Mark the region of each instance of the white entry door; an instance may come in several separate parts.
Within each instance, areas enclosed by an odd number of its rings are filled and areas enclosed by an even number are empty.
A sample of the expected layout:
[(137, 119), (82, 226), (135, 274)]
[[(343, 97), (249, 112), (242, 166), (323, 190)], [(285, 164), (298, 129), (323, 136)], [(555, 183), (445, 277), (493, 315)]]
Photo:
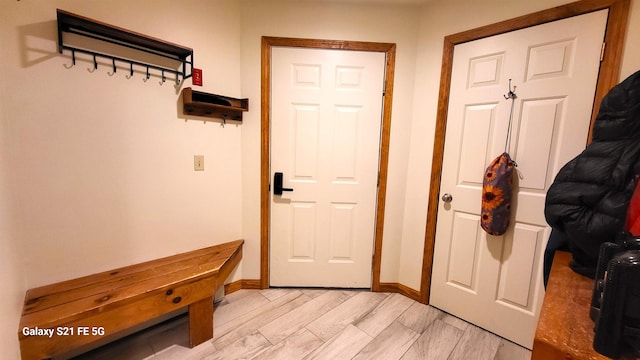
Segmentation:
[[(584, 149), (587, 139), (607, 15), (605, 10), (487, 38), (455, 46), (440, 194), (451, 194), (451, 202), (439, 201), (430, 301), (433, 305), (528, 348), (532, 348), (535, 330), (544, 294), (542, 275), (543, 254), (550, 231), (544, 216), (545, 194), (559, 169)], [(503, 97), (509, 92), (509, 78), (516, 87), (516, 95), (511, 136), (508, 152), (517, 163), (510, 229), (502, 236), (487, 235), (480, 226), (481, 192), (485, 167), (504, 150), (511, 102)]]
[[(385, 53), (301, 48), (273, 47), (271, 64), (272, 94), (271, 165), (270, 286), (307, 286), (365, 288), (371, 287), (381, 123), (385, 61)], [(282, 173), (283, 187), (294, 191), (283, 191), (282, 195), (275, 195), (274, 178), (276, 173)]]

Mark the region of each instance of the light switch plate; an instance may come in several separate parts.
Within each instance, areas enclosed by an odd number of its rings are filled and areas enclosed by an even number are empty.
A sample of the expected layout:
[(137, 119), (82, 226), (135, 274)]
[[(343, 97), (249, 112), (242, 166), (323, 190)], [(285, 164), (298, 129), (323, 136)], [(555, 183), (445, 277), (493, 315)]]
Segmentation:
[(204, 171), (204, 155), (194, 155), (194, 170), (197, 171)]

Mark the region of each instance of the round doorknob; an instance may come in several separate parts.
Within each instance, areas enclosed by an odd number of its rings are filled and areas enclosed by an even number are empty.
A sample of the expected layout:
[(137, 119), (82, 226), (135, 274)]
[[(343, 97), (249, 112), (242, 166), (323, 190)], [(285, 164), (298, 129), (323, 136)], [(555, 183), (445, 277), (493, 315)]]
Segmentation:
[(445, 193), (442, 197), (442, 201), (446, 202), (447, 203), (451, 202), (453, 198), (451, 194), (447, 193)]

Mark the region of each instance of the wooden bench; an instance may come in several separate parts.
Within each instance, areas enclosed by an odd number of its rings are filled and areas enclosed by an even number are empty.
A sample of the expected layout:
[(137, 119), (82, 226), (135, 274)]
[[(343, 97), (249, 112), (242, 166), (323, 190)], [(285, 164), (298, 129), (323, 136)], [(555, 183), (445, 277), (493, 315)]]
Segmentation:
[(190, 347), (193, 347), (213, 337), (213, 296), (242, 258), (243, 239), (231, 242), (100, 273), (28, 290), (26, 294), (18, 335), (20, 344), (22, 359), (50, 359), (73, 352), (84, 351), (120, 337), (126, 330), (160, 316), (188, 306)]
[(557, 251), (555, 255), (535, 336), (531, 360), (575, 359), (604, 360), (609, 358), (599, 354), (593, 349), (594, 323), (589, 316), (593, 287), (593, 280), (577, 274), (570, 269), (571, 254), (563, 251)]

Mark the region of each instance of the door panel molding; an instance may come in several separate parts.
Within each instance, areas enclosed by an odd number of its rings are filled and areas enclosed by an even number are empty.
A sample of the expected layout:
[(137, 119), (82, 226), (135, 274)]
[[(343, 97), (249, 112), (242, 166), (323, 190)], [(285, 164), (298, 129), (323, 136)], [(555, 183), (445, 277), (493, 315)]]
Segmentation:
[(470, 30), (446, 36), (444, 40), (443, 53), (433, 152), (423, 258), (420, 293), (420, 301), (428, 305), (430, 292), (439, 197), (446, 131), (447, 114), (449, 103), (453, 57), (453, 52), (455, 45), (567, 18), (601, 10), (608, 9), (609, 13), (605, 35), (606, 49), (599, 70), (588, 138), (590, 142), (593, 123), (598, 112), (601, 100), (608, 91), (619, 82), (620, 67), (630, 4), (630, 0), (583, 0)]
[(261, 242), (260, 255), (260, 285), (264, 289), (269, 287), (269, 245), (270, 223), (270, 163), (271, 95), (271, 49), (278, 46), (323, 49), (333, 49), (363, 51), (382, 52), (386, 54), (385, 75), (385, 93), (382, 106), (382, 122), (379, 167), (379, 183), (377, 197), (373, 263), (372, 268), (372, 291), (382, 291), (380, 281), (382, 242), (386, 193), (392, 102), (395, 62), (396, 44), (352, 41), (273, 37), (266, 37), (262, 38), (261, 53), (261, 183), (260, 200), (261, 204), (260, 233)]

